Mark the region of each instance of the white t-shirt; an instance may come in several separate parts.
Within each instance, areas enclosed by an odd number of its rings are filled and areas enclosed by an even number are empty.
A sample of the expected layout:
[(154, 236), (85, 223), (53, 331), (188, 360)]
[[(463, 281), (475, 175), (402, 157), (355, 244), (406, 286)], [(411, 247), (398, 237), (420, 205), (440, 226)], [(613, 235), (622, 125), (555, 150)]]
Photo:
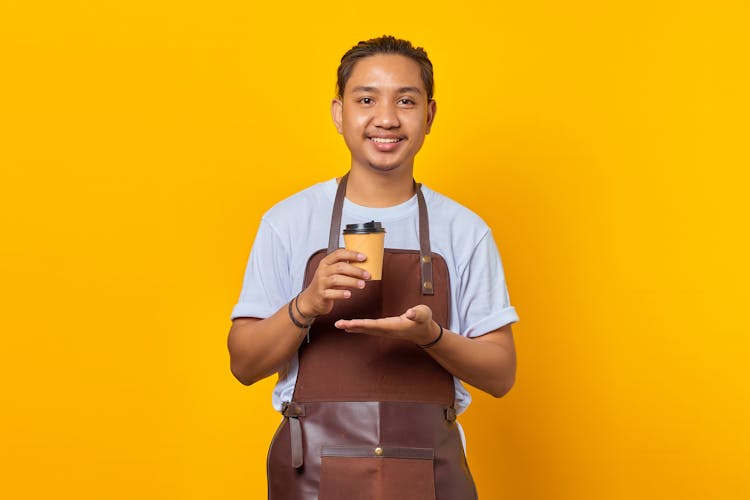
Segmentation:
[[(327, 248), (332, 208), (337, 186), (336, 179), (314, 185), (276, 204), (262, 218), (247, 266), (239, 300), (232, 312), (231, 318), (244, 317), (266, 318), (274, 314), (302, 290), (305, 268), (310, 256), (318, 250)], [(480, 217), (456, 202), (422, 185), (429, 216), (431, 251), (440, 254), (446, 261), (450, 275), (451, 323), (447, 327), (452, 331), (468, 337), (477, 337), (518, 320), (516, 312), (510, 303), (501, 260), (490, 230)], [(384, 247), (419, 250), (417, 195), (403, 203), (388, 208), (371, 208), (344, 201), (341, 226), (375, 220), (381, 222), (386, 230)], [(283, 401), (291, 400), (298, 372), (298, 360), (295, 354), (286, 373), (281, 374), (273, 392), (272, 401), (275, 409), (280, 411)], [(471, 401), (471, 396), (458, 379), (454, 378), (457, 413), (463, 412)]]

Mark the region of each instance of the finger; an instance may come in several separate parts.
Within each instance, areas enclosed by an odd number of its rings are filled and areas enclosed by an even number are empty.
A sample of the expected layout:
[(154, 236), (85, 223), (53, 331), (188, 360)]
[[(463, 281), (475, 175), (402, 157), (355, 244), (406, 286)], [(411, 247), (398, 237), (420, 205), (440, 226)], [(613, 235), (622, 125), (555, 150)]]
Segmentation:
[(334, 326), (340, 329), (343, 329), (348, 331), (352, 331), (355, 329), (365, 329), (372, 328), (374, 320), (360, 319), (355, 319), (353, 320), (340, 320), (336, 321)]
[(343, 288), (356, 289), (363, 289), (365, 286), (365, 282), (366, 281), (342, 275), (333, 275), (325, 279), (324, 286), (328, 289), (339, 289)]
[(351, 290), (325, 289), (322, 293), (323, 297), (328, 300), (340, 300), (347, 299), (351, 297)]
[(370, 278), (370, 273), (363, 269), (355, 266), (346, 262), (339, 262), (327, 267), (324, 271), (324, 275), (341, 275), (350, 276), (355, 278), (368, 279)]
[(348, 331), (367, 332), (377, 332), (394, 331), (402, 329), (405, 327), (403, 319), (399, 317), (387, 317), (389, 318), (371, 319), (362, 319), (340, 320), (336, 321), (335, 325), (337, 328), (344, 329)]
[(366, 256), (360, 252), (349, 250), (344, 248), (340, 248), (323, 258), (321, 262), (327, 265), (331, 265), (337, 262), (345, 261), (349, 261), (360, 262), (366, 260)]

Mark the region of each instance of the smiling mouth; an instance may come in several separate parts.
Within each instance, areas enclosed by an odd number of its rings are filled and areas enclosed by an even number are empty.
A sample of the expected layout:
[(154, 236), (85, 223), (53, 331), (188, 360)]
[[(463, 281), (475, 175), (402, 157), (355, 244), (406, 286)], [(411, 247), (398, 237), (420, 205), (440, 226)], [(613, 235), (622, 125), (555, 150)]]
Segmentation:
[(399, 142), (403, 139), (401, 138), (385, 138), (373, 137), (369, 137), (368, 139), (373, 142), (382, 144), (395, 143)]

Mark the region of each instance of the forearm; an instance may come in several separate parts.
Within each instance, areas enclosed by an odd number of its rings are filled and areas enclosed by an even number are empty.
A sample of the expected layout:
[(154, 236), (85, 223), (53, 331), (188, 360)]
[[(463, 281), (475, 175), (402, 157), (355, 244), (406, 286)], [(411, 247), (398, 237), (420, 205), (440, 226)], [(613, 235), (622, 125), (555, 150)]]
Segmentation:
[[(477, 338), (468, 338), (445, 329), (442, 338), (434, 345), (424, 350), (429, 354), (450, 373), (462, 380), (496, 397), (500, 397), (507, 393), (515, 383), (516, 359), (510, 324), (504, 327)], [(436, 338), (440, 328), (435, 325), (433, 338)]]
[(295, 298), (291, 309), (286, 305), (269, 318), (261, 320), (254, 318), (239, 318), (234, 321), (229, 334), (228, 345), (230, 353), (232, 373), (244, 384), (249, 385), (284, 368), (298, 349), (307, 331), (295, 325), (289, 315), (292, 314), (298, 323), (305, 323), (311, 319), (326, 314), (331, 311), (336, 300), (345, 300), (351, 296), (351, 289), (362, 289), (365, 285), (365, 280), (370, 278), (369, 272), (349, 264), (354, 261), (365, 261), (366, 256), (360, 253), (344, 249), (338, 249), (321, 260), (310, 284)]
[(295, 326), (289, 318), (287, 307), (285, 306), (267, 319), (247, 318), (238, 318), (234, 320), (228, 336), (228, 346), (230, 354), (230, 365), (232, 373), (243, 384), (250, 385), (283, 369), (297, 351), (307, 331)]

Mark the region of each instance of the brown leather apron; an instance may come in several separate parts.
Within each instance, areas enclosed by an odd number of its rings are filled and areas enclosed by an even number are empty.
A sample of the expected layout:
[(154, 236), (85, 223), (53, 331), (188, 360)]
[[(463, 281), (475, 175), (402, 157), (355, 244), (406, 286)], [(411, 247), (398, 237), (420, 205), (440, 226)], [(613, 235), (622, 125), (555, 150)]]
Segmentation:
[[(453, 377), (426, 353), (411, 342), (361, 334), (349, 334), (332, 326), (337, 319), (397, 317), (414, 305), (425, 304), (431, 307), (435, 321), (447, 327), (450, 318), (449, 273), (444, 258), (430, 251), (427, 211), (421, 189), (417, 184), (419, 212), (420, 251), (393, 249), (385, 250), (382, 281), (368, 281), (364, 290), (353, 290), (351, 299), (337, 301), (331, 313), (317, 319), (310, 331), (310, 342), (302, 345), (299, 352), (299, 371), (292, 401), (284, 403), (282, 411), (284, 418), (273, 439), (268, 455), (269, 500), (470, 500), (478, 497), (468, 468), (455, 418)], [(317, 251), (308, 261), (304, 284), (308, 286), (321, 259), (338, 247), (347, 175), (339, 183), (334, 204), (328, 250)]]

